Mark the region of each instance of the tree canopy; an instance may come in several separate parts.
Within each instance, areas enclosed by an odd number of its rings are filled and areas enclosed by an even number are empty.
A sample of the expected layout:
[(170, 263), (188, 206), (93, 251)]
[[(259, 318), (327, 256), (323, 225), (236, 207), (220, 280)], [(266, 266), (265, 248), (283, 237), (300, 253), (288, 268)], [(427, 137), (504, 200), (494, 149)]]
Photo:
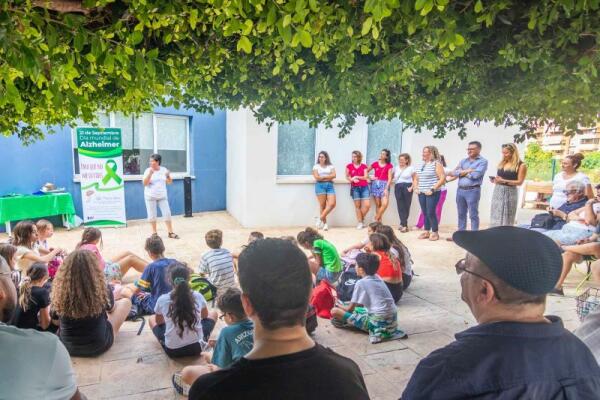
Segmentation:
[(189, 107), (201, 111), (249, 106), (260, 120), (288, 121), (296, 119), (328, 123), (339, 117), (342, 135), (348, 132), (358, 115), (364, 115), (372, 121), (397, 117), (410, 127), (434, 129), (440, 137), (452, 129), (464, 134), (464, 125), (470, 121), (493, 121), (497, 124), (520, 124), (523, 133), (531, 132), (538, 124), (551, 121), (575, 132), (578, 124), (591, 125), (600, 110), (600, 50), (600, 0), (332, 0), (4, 0), (0, 8), (0, 132), (7, 135), (17, 134), (25, 143), (42, 136), (39, 125), (65, 124), (79, 118), (90, 122), (97, 111), (142, 112), (156, 105)]

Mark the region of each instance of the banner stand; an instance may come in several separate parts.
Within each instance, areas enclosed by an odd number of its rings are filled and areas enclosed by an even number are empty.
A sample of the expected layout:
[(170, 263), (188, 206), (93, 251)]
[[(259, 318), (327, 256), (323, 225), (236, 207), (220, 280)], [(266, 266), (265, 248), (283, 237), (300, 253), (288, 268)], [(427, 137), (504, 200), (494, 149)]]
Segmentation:
[(85, 226), (106, 227), (121, 227), (126, 226), (123, 169), (121, 128), (114, 128), (79, 127), (76, 129), (80, 176), (81, 191), (83, 214), (83, 222)]

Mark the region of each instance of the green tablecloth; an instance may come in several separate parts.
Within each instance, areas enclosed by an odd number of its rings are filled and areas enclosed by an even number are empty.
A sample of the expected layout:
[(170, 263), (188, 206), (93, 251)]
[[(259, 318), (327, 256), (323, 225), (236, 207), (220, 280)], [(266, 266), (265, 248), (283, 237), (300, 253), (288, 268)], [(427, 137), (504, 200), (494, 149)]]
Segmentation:
[(67, 193), (57, 193), (55, 194), (33, 195), (24, 195), (12, 197), (0, 197), (0, 223), (51, 216), (58, 215), (65, 215), (67, 221), (72, 228), (74, 225), (75, 210), (71, 194)]

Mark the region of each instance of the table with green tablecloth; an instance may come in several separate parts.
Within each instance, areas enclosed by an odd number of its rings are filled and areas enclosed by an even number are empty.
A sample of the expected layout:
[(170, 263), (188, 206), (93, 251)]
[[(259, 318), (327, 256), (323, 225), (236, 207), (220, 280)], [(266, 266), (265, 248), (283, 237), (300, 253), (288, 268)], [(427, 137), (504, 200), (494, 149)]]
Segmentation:
[(0, 197), (0, 223), (5, 223), (7, 234), (11, 233), (10, 221), (14, 221), (60, 215), (63, 217), (63, 224), (68, 228), (74, 227), (75, 223), (75, 210), (71, 194), (67, 193), (51, 193), (53, 194), (31, 195), (21, 195), (5, 197)]

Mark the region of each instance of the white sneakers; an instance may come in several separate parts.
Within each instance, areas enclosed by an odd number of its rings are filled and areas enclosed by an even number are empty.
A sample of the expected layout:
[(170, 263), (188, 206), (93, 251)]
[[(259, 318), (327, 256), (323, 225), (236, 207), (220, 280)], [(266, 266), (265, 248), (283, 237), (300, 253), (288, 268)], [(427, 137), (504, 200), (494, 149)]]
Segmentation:
[(321, 229), (326, 231), (328, 230), (328, 226), (327, 223), (323, 223), (318, 216), (317, 218), (316, 216), (315, 221), (316, 219), (315, 226), (317, 230)]
[(359, 222), (357, 226), (356, 227), (357, 230), (360, 230), (365, 228), (364, 224), (362, 223), (364, 222)]

